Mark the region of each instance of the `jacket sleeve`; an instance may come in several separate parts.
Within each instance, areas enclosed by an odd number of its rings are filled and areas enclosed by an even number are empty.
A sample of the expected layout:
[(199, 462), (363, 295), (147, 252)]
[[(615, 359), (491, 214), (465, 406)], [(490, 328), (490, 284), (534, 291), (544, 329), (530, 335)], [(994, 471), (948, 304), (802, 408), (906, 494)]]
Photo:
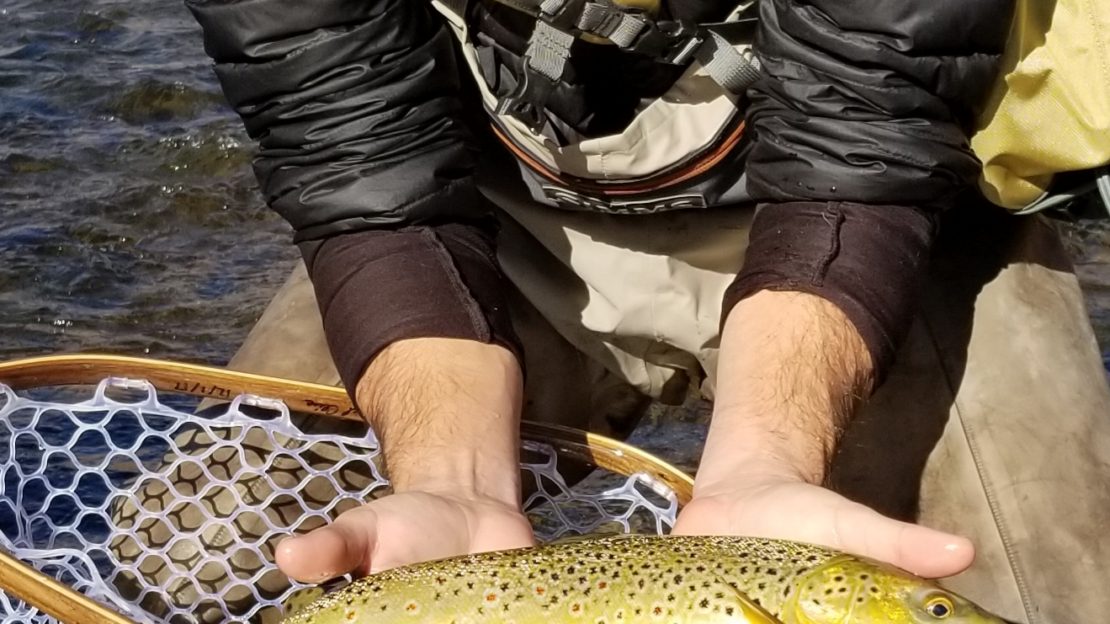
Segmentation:
[(501, 275), (493, 254), (494, 221), (471, 176), (476, 156), (463, 119), (462, 100), (450, 34), (426, 1), (411, 0), (185, 0), (203, 29), (205, 45), (225, 94), (260, 149), (253, 165), (266, 202), (292, 225), (314, 283), (333, 357), (350, 392), (371, 358), (393, 340), (423, 336), (448, 336), (499, 343), (520, 352), (502, 298)]
[(926, 274), (939, 211), (971, 196), (980, 166), (967, 143), (971, 123), (999, 67), (1013, 11), (1013, 0), (761, 0), (757, 50), (764, 74), (751, 89), (747, 123), (755, 134), (748, 162), (749, 192), (762, 203), (754, 222), (746, 262), (724, 297), (725, 316), (739, 300), (762, 290), (793, 290), (818, 295), (836, 304), (858, 330), (868, 347), (878, 380), (884, 376), (916, 313), (916, 294)]
[(750, 93), (749, 125), (756, 135), (748, 165), (749, 191), (761, 201), (822, 200), (944, 208), (972, 185), (981, 167), (968, 145), (968, 130), (995, 76), (1009, 31), (1014, 0), (762, 0), (756, 50), (765, 70)]

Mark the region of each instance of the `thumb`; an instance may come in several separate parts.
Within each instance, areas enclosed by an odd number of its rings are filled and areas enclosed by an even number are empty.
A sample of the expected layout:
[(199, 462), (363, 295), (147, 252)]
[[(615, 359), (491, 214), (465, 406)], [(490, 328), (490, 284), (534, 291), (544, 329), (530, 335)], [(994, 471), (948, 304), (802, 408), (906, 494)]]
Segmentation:
[(369, 554), (372, 550), (377, 536), (377, 516), (370, 508), (362, 507), (344, 513), (331, 524), (314, 530), (304, 535), (287, 538), (278, 544), (275, 555), (275, 559), (280, 570), (289, 577), (301, 582), (318, 583), (358, 569), (362, 571), (369, 570)]
[(853, 503), (850, 510), (839, 515), (836, 528), (843, 549), (847, 551), (890, 563), (910, 572), (926, 578), (936, 578), (954, 575), (968, 568), (974, 559), (974, 546), (967, 538), (922, 526), (890, 519), (864, 506)]

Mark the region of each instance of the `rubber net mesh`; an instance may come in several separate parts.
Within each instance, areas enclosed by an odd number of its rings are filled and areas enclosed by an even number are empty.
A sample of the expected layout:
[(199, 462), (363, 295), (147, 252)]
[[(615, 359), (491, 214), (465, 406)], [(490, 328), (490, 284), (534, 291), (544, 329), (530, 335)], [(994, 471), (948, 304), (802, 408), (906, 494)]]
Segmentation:
[[(364, 425), (334, 423), (349, 430), (314, 432), (304, 423), (325, 421), (291, 413), (279, 402), (246, 395), (196, 416), (180, 396), (161, 396), (148, 382), (113, 378), (102, 381), (90, 397), (64, 403), (21, 396), (0, 384), (0, 545), (43, 572), (141, 622), (278, 622), (283, 604), (294, 604), (321, 591), (290, 583), (272, 564), (275, 544), (290, 533), (310, 530), (345, 510), (388, 492), (388, 483), (379, 470), (377, 441)], [(572, 534), (607, 532), (667, 532), (678, 510), (674, 494), (646, 475), (624, 476), (578, 467), (586, 477), (570, 488), (560, 472), (559, 458), (549, 445), (525, 442), (522, 455), (527, 511), (541, 541)], [(0, 622), (46, 622), (51, 620), (13, 597), (0, 594)]]

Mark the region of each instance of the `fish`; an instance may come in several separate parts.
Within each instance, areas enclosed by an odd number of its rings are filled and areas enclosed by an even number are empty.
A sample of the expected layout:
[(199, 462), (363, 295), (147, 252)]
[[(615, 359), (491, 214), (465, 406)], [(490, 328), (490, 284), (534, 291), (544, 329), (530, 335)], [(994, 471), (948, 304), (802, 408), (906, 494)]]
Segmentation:
[(551, 624), (555, 623), (612, 624), (652, 622), (679, 624), (1008, 624), (973, 603), (931, 581), (882, 563), (817, 546), (784, 540), (746, 537), (621, 535), (578, 540), (535, 547), (463, 556), (392, 569), (367, 576), (321, 598), (283, 620), (283, 624), (413, 623), (418, 624)]

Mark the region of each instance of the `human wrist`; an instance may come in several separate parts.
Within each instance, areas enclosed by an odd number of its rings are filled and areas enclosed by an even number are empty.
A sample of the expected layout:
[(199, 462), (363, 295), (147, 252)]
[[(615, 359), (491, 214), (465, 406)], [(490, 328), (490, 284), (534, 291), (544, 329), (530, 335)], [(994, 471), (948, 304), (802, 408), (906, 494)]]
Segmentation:
[(377, 433), (394, 491), (418, 491), (461, 498), (484, 498), (519, 506), (519, 416), (523, 381), (515, 356), (503, 347), (466, 340), (424, 338), (399, 341), (386, 348), (363, 374), (356, 391), (359, 406)]
[(516, 454), (493, 457), (479, 450), (468, 452), (458, 452), (447, 455), (437, 455), (434, 460), (411, 464), (395, 462), (390, 465), (390, 479), (393, 492), (421, 492), (442, 496), (469, 500), (486, 499), (515, 507), (520, 505), (520, 493), (519, 461)]
[(832, 304), (816, 296), (798, 292), (762, 291), (736, 304), (723, 325), (714, 413), (698, 477), (704, 484), (773, 479), (823, 483), (841, 431), (849, 419), (868, 371), (866, 348), (845, 318)]
[(694, 497), (711, 495), (720, 491), (759, 486), (772, 483), (791, 482), (821, 483), (825, 475), (825, 463), (819, 459), (799, 453), (798, 445), (783, 439), (748, 419), (735, 414), (724, 414), (717, 412), (715, 416), (695, 480)]

